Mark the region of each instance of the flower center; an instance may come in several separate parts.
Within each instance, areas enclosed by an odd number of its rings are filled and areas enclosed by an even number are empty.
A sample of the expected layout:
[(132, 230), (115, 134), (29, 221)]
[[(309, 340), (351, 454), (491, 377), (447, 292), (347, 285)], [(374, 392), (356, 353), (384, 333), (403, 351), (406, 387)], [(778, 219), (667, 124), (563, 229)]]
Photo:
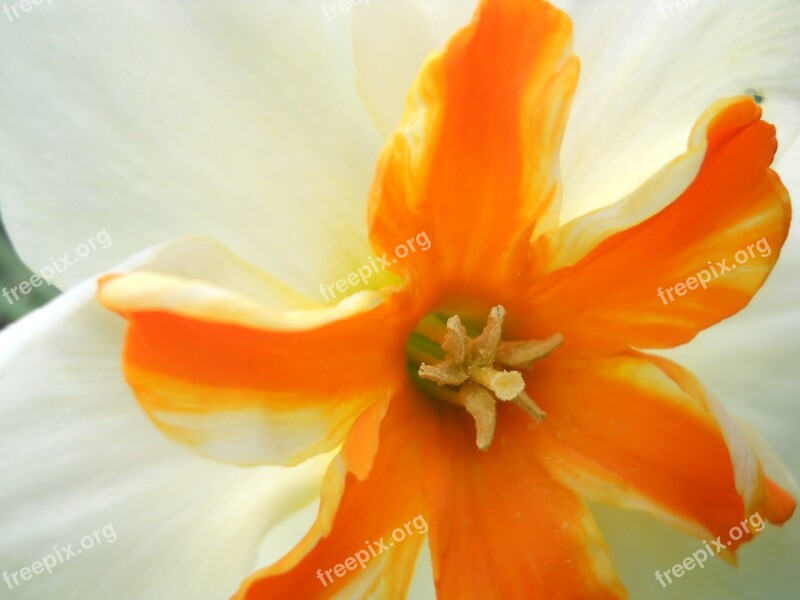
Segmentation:
[(491, 309), (486, 323), (481, 333), (472, 339), (458, 314), (451, 316), (445, 321), (440, 313), (432, 313), (422, 320), (410, 338), (407, 348), (411, 369), (417, 368), (415, 378), (422, 388), (433, 396), (465, 408), (476, 421), (476, 444), (482, 450), (488, 450), (494, 436), (497, 414), (496, 401), (511, 401), (539, 422), (546, 415), (525, 392), (525, 382), (519, 369), (528, 368), (535, 361), (546, 356), (563, 342), (563, 336), (556, 334), (545, 340), (517, 341), (501, 341), (505, 309), (499, 305)]

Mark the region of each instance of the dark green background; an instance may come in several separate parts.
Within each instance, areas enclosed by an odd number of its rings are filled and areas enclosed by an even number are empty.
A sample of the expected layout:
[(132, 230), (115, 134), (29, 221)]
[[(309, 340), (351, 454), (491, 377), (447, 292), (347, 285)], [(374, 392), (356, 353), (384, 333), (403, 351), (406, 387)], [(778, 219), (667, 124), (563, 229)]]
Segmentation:
[(54, 286), (48, 286), (44, 285), (33, 289), (29, 294), (10, 304), (6, 298), (1, 295), (3, 287), (12, 288), (31, 277), (31, 272), (22, 263), (12, 248), (0, 219), (0, 328), (4, 327), (9, 323), (45, 303), (57, 295), (60, 291)]

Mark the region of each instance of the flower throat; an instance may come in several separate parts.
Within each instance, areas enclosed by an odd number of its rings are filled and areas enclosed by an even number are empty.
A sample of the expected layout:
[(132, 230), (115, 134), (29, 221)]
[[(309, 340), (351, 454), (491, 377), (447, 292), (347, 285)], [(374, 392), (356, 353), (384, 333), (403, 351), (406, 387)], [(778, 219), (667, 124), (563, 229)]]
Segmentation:
[(539, 422), (546, 415), (525, 392), (525, 382), (519, 369), (528, 368), (537, 360), (546, 356), (563, 342), (563, 336), (556, 334), (544, 340), (518, 341), (501, 341), (505, 309), (499, 305), (491, 309), (486, 323), (482, 330), (473, 337), (457, 314), (447, 318), (440, 313), (431, 313), (422, 319), (410, 337), (407, 345), (408, 365), (413, 379), (428, 395), (465, 408), (476, 422), (476, 445), (482, 450), (487, 450), (492, 442), (496, 425), (498, 401), (512, 402)]

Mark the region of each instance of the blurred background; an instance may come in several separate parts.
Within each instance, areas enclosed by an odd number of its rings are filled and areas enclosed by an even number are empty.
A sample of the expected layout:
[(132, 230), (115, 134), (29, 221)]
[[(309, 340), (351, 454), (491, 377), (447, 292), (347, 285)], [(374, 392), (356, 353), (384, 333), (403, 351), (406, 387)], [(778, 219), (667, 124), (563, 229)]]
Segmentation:
[(28, 295), (19, 295), (19, 300), (14, 300), (13, 296), (9, 294), (10, 300), (2, 295), (4, 288), (11, 289), (17, 286), (22, 282), (28, 280), (32, 274), (24, 265), (13, 250), (0, 217), (0, 329), (27, 313), (42, 305), (59, 294), (59, 290), (54, 286), (43, 285), (37, 288), (33, 288)]

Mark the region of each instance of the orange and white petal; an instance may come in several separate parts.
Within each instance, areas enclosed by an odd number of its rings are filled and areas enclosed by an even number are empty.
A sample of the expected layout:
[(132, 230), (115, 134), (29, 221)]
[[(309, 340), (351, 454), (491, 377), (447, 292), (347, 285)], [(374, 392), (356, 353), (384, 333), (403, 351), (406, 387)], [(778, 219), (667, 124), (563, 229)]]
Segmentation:
[[(370, 337), (382, 323), (383, 318), (358, 318), (347, 328), (327, 324), (310, 332), (270, 332), (231, 326), (218, 326), (205, 321), (160, 314), (131, 314), (131, 327), (126, 341), (125, 374), (143, 408), (168, 437), (184, 443), (205, 456), (243, 464), (296, 464), (315, 454), (333, 449), (340, 443), (355, 418), (370, 404), (383, 398), (398, 380), (398, 373), (388, 373), (384, 361), (389, 362), (391, 353), (382, 361), (365, 361), (366, 351), (342, 351), (352, 340), (362, 348), (369, 347)], [(369, 375), (362, 377), (362, 367)]]
[(253, 600), (278, 598), (395, 599), (405, 599), (418, 554), (428, 528), (424, 512), (424, 496), (420, 474), (425, 446), (418, 441), (430, 438), (420, 413), (424, 406), (411, 399), (413, 391), (373, 406), (358, 418), (340, 453), (331, 465), (325, 479), (318, 517), (308, 534), (293, 550), (275, 564), (251, 576), (242, 586), (234, 600)]
[[(534, 248), (541, 272), (548, 273), (530, 287), (514, 308), (527, 318), (527, 336), (555, 327), (565, 336), (565, 346), (583, 352), (616, 352), (628, 346), (643, 348), (669, 348), (691, 340), (698, 332), (741, 310), (759, 289), (775, 264), (788, 231), (791, 211), (787, 192), (777, 175), (769, 168), (775, 149), (774, 128), (761, 120), (761, 109), (749, 99), (742, 97), (716, 103), (700, 120), (691, 136), (689, 162), (696, 147), (706, 144), (702, 165), (692, 183), (675, 199), (664, 207), (664, 198), (646, 186), (642, 193), (622, 201), (622, 207), (591, 213), (536, 241)], [(633, 212), (636, 220), (652, 214), (639, 223), (618, 232), (614, 212)], [(572, 247), (582, 254), (570, 255)]]
[(609, 559), (606, 546), (584, 501), (549, 474), (526, 439), (537, 436), (537, 427), (515, 407), (505, 404), (498, 407), (498, 425), (492, 446), (486, 453), (476, 448), (474, 436), (474, 423), (458, 408), (444, 410), (439, 431), (425, 473), (430, 505), (430, 541), (437, 595), (440, 600), (459, 600), (463, 598), (479, 598), (488, 600), (569, 599), (577, 598), (614, 599), (627, 597)]
[[(575, 26), (575, 50), (582, 63), (582, 75), (561, 152), (564, 193), (562, 215), (567, 221), (630, 194), (685, 147), (685, 132), (704, 108), (719, 98), (760, 91), (767, 119), (777, 125), (779, 138), (784, 150), (800, 130), (800, 85), (794, 75), (800, 68), (800, 5), (784, 0), (767, 0), (755, 13), (747, 2), (677, 2), (665, 0), (613, 0), (597, 4), (580, 0), (554, 0), (555, 5), (566, 12)], [(445, 40), (467, 22), (475, 0), (394, 0), (354, 14), (354, 45), (359, 91), (376, 123), (387, 136), (401, 119), (402, 102), (426, 54), (443, 47)]]
[(245, 257), (311, 295), (319, 283), (333, 282), (360, 266), (370, 254), (364, 213), (376, 157), (383, 141), (365, 110), (354, 85), (349, 11), (326, 20), (320, 1), (254, 3), (247, 0), (183, 2), (149, 0), (116, 6), (102, 0), (87, 0), (79, 4), (48, 1), (11, 22), (2, 14), (0, 101), (0, 156), (3, 220), (26, 265), (37, 271), (68, 252), (74, 260), (78, 246), (102, 231), (114, 242), (90, 252), (54, 279), (64, 288), (113, 266), (141, 248), (191, 234), (209, 235), (223, 241)]
[(639, 353), (612, 357), (560, 361), (552, 357), (533, 371), (528, 379), (530, 394), (548, 414), (532, 438), (546, 465), (562, 481), (588, 498), (650, 513), (697, 536), (726, 536), (730, 528), (757, 510), (772, 523), (781, 523), (790, 517), (795, 503), (779, 488), (763, 478), (763, 471), (748, 444), (740, 439), (731, 423), (719, 424), (719, 409), (709, 407), (709, 399), (695, 381), (672, 365), (666, 372), (656, 360)]
[(395, 249), (423, 231), (430, 237), (430, 250), (409, 255), (394, 267), (401, 271), (426, 272), (441, 285), (464, 287), (479, 279), (485, 285), (516, 278), (527, 260), (527, 245), (532, 233), (546, 230), (556, 225), (558, 208), (558, 156), (560, 141), (578, 74), (578, 61), (571, 53), (571, 29), (567, 16), (542, 1), (482, 1), (472, 23), (454, 36), (444, 51), (431, 56), (411, 89), (402, 122), (381, 153), (370, 198), (369, 211), (370, 240), (377, 253), (395, 254)]
[[(322, 456), (297, 467), (237, 467), (203, 459), (168, 441), (145, 417), (121, 374), (120, 353), (125, 333), (124, 323), (96, 301), (96, 282), (93, 277), (0, 332), (0, 574), (8, 574), (12, 589), (2, 580), (3, 597), (25, 599), (103, 600), (110, 598), (186, 598), (212, 600), (229, 597), (251, 569), (263, 537), (283, 522), (296, 509), (319, 495), (328, 457)], [(122, 271), (142, 264), (145, 255), (117, 268)], [(44, 561), (54, 567), (50, 573), (35, 564)], [(81, 553), (70, 556), (64, 547)]]
[[(796, 478), (800, 477), (800, 436), (796, 435), (796, 423), (800, 422), (800, 405), (797, 401), (798, 379), (796, 366), (800, 357), (800, 306), (797, 302), (800, 267), (800, 232), (795, 223), (781, 252), (780, 259), (762, 288), (746, 309), (697, 336), (692, 342), (666, 352), (671, 359), (688, 366), (711, 389), (721, 398), (732, 413), (743, 418), (758, 430)], [(800, 194), (800, 171), (796, 170), (781, 178), (792, 195)], [(786, 156), (787, 164), (800, 164), (800, 143), (796, 143)]]
[(125, 375), (145, 411), (169, 438), (185, 443), (202, 454), (222, 460), (248, 464), (269, 463), (296, 464), (309, 457), (330, 450), (340, 444), (356, 417), (370, 404), (387, 398), (405, 379), (403, 348), (414, 317), (395, 296), (385, 299), (369, 291), (356, 294), (334, 307), (294, 311), (278, 310), (251, 296), (200, 280), (139, 271), (129, 275), (103, 278), (99, 294), (100, 301), (130, 321), (124, 355)]
[[(759, 512), (773, 523), (784, 523), (794, 512), (796, 502), (788, 492), (766, 477), (759, 457), (763, 454), (770, 458), (776, 458), (765, 450), (759, 451), (754, 441), (754, 435), (743, 429), (740, 425), (725, 409), (721, 402), (691, 373), (676, 363), (662, 357), (636, 353), (635, 356), (648, 360), (660, 369), (681, 388), (684, 392), (702, 403), (717, 421), (731, 457), (736, 488), (743, 500), (747, 515)], [(779, 463), (772, 468), (781, 468)]]

